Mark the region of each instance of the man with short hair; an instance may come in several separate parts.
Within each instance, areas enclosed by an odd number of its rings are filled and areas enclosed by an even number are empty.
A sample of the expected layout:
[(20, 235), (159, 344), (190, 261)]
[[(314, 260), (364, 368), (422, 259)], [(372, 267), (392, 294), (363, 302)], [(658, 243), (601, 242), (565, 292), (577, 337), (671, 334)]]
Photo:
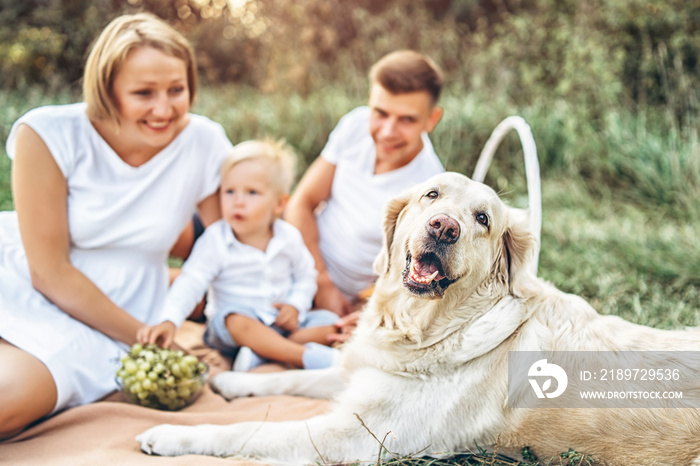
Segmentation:
[(285, 219), (299, 228), (306, 244), (315, 259), (318, 276), (318, 289), (315, 299), (315, 307), (331, 310), (342, 316), (350, 313), (361, 292), (371, 286), (375, 279), (372, 264), (382, 245), (382, 226), (385, 204), (398, 193), (444, 170), (428, 137), (442, 116), (442, 110), (437, 104), (443, 82), (441, 70), (428, 57), (413, 51), (403, 50), (391, 53), (378, 61), (372, 68), (369, 75), (371, 85), (368, 106), (358, 107), (343, 117), (331, 134), (321, 154), (310, 166), (298, 184), (285, 212)]

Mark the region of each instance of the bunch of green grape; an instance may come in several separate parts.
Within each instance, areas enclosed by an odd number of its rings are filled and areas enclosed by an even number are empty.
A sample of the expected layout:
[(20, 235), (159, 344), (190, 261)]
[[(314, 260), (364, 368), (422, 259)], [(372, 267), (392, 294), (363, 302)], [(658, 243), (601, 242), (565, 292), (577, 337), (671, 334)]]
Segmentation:
[(205, 384), (208, 371), (207, 365), (199, 361), (196, 356), (184, 354), (184, 351), (159, 348), (157, 345), (151, 344), (144, 346), (136, 342), (130, 349), (128, 353), (121, 358), (121, 366), (118, 370), (116, 376), (123, 393), (132, 401), (143, 406), (166, 410), (177, 410), (189, 404), (199, 393)]

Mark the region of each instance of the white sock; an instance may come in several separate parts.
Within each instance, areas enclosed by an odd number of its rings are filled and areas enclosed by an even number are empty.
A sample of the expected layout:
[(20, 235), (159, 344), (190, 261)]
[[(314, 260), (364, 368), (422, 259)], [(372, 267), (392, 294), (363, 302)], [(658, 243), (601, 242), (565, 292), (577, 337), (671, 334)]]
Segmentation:
[(238, 352), (233, 364), (232, 370), (235, 371), (246, 372), (265, 363), (267, 360), (261, 357), (254, 352), (248, 347), (241, 347)]
[(306, 349), (302, 356), (303, 365), (305, 369), (321, 369), (331, 367), (339, 364), (340, 360), (340, 352), (338, 349), (312, 342), (304, 344)]

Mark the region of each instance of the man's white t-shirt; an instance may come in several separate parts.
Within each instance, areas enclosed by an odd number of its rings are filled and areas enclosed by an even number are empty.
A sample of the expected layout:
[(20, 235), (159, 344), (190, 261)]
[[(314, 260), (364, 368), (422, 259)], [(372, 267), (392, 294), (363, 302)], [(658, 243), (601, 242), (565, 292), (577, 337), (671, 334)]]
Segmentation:
[(317, 217), (320, 250), (330, 276), (335, 285), (350, 299), (372, 284), (376, 277), (373, 271), (372, 264), (382, 245), (382, 227), (385, 205), (392, 198), (408, 188), (444, 171), (426, 132), (422, 135), (423, 149), (409, 164), (396, 170), (374, 175), (376, 148), (369, 131), (370, 107), (363, 106), (353, 110), (343, 117), (332, 132), (326, 145), (321, 154), (324, 159), (336, 166), (330, 197)]

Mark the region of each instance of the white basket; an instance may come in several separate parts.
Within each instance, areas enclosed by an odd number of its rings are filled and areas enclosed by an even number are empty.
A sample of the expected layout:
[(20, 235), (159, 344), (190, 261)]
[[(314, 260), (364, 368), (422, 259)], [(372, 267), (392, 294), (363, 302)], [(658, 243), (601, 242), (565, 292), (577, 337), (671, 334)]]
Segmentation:
[(510, 130), (515, 129), (519, 136), (523, 150), (528, 194), (528, 217), (530, 230), (537, 240), (536, 250), (530, 265), (533, 273), (537, 273), (540, 246), (542, 215), (540, 173), (535, 142), (530, 128), (523, 118), (516, 116), (510, 116), (504, 120), (496, 127), (487, 141), (480, 155), (472, 176), (473, 180), (483, 182), (496, 150), (503, 139)]

